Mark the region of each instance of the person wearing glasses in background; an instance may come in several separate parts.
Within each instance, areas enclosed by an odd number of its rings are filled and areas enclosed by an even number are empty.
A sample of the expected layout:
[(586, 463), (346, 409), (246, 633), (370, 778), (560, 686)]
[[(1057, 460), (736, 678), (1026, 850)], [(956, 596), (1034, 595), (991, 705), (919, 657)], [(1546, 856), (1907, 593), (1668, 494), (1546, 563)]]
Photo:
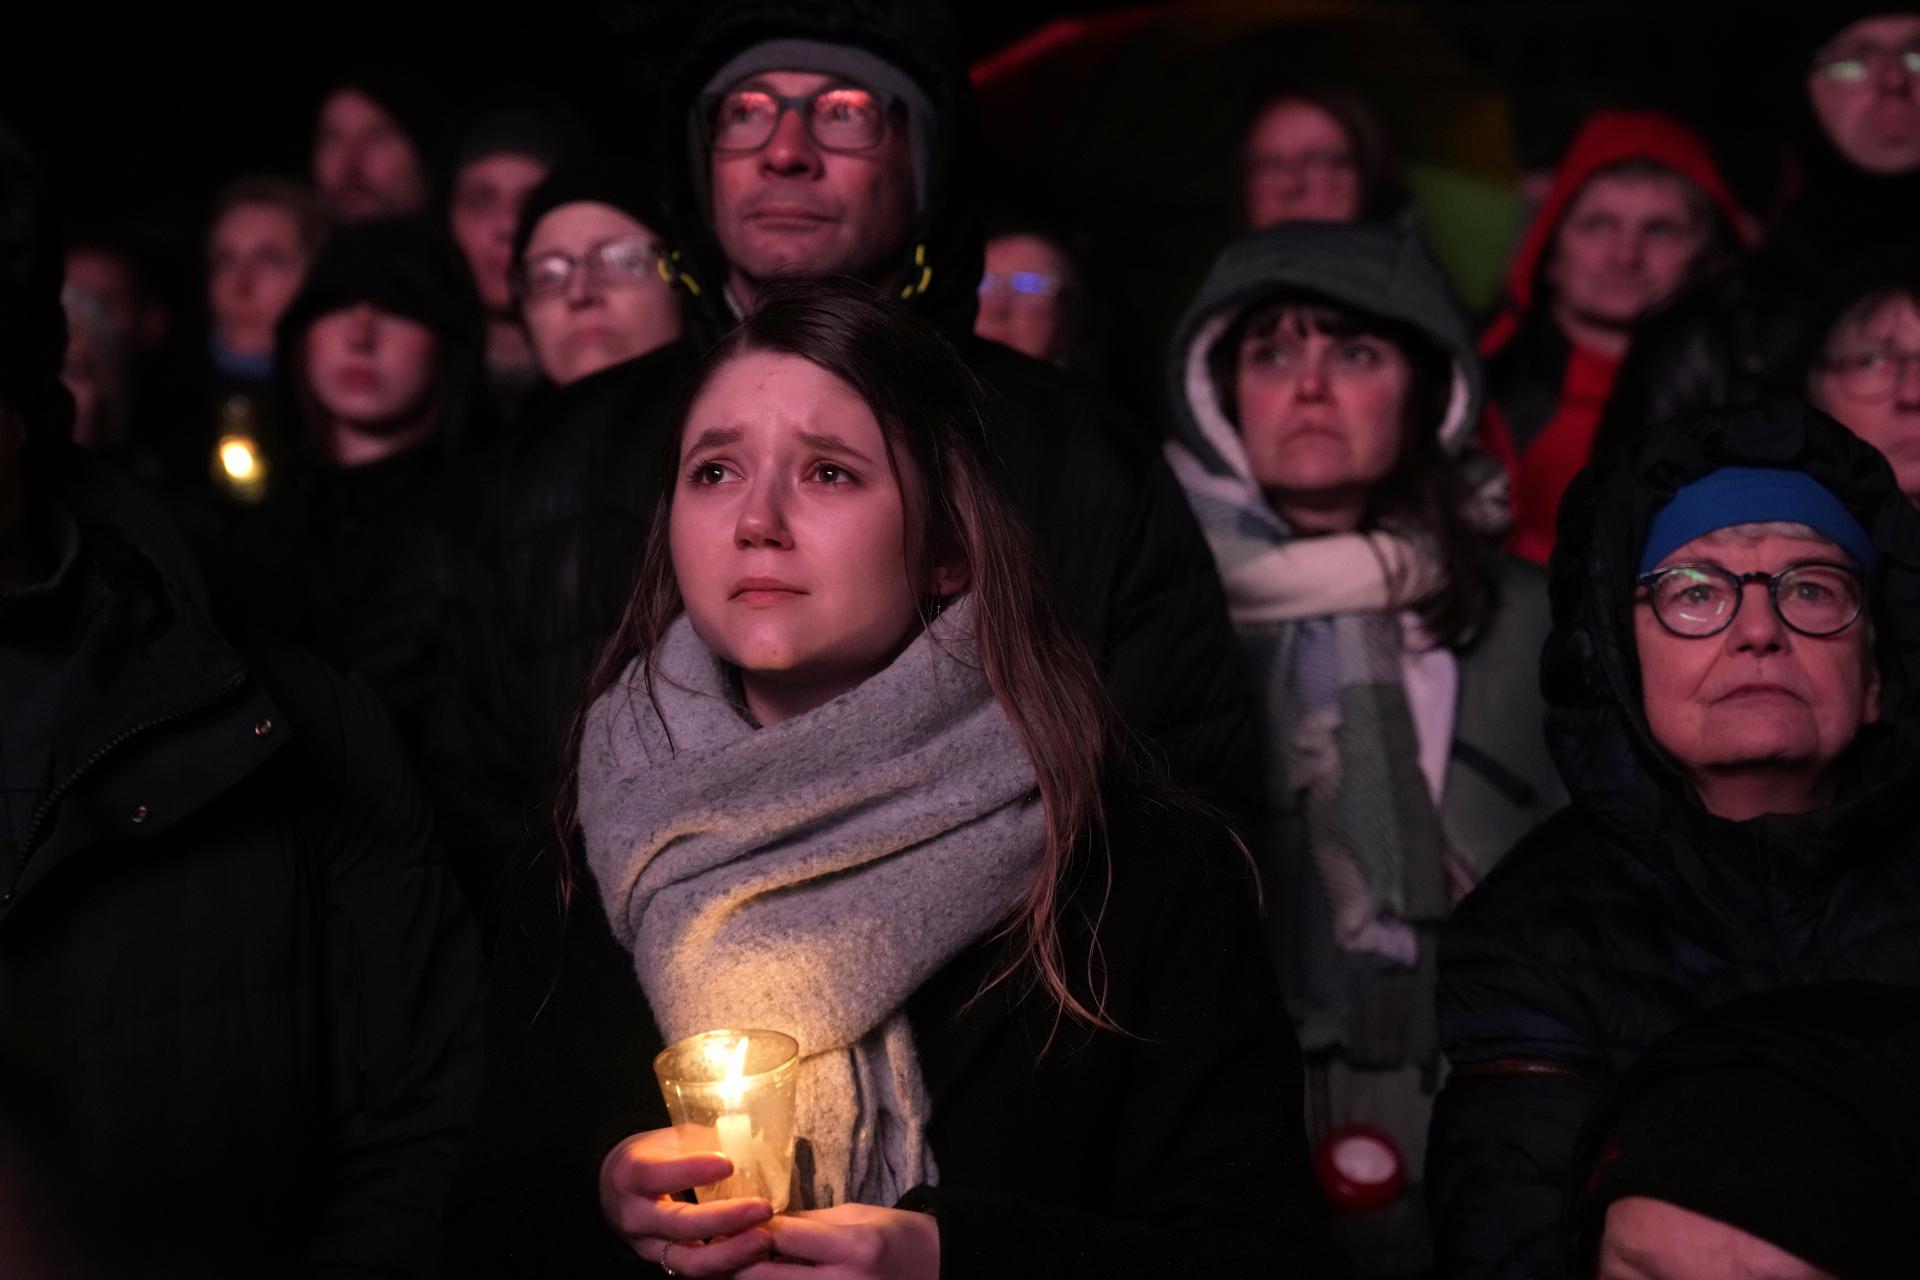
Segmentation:
[(1800, 358), (1793, 362), (1787, 381), (1887, 457), (1908, 500), (1920, 505), (1920, 248), (1907, 246), (1839, 278), (1818, 307)]
[(511, 243), (509, 285), (514, 312), (542, 376), (493, 448), (468, 476), (464, 506), (476, 515), (474, 541), (493, 587), (488, 599), (468, 601), (471, 641), (450, 681), (463, 691), (447, 731), (437, 736), (430, 772), (439, 781), (452, 845), (477, 897), (487, 897), (499, 866), (524, 842), (531, 818), (550, 795), (577, 693), (629, 592), (637, 552), (662, 494), (662, 434), (692, 372), (696, 352), (682, 338), (681, 291), (664, 270), (672, 262), (656, 231), (663, 223), (654, 194), (627, 168), (601, 156), (561, 164), (523, 200)]
[(1443, 1275), (1566, 1275), (1556, 1230), (1578, 1135), (1591, 1110), (1650, 1043), (1690, 1018), (1744, 994), (1833, 979), (1920, 985), (1920, 820), (1910, 802), (1920, 757), (1920, 520), (1884, 459), (1829, 416), (1794, 400), (1680, 418), (1597, 460), (1569, 489), (1553, 566), (1553, 628), (1542, 659), (1549, 745), (1574, 803), (1522, 841), (1455, 912), (1441, 940), (1438, 1018), (1451, 1070), (1429, 1135), (1429, 1185)]
[(1920, 222), (1920, 8), (1860, 0), (1794, 6), (1798, 32), (1784, 35), (1778, 44), (1794, 53), (1794, 63), (1769, 76), (1794, 97), (1779, 109), (1797, 162), (1790, 199), (1758, 252), (1732, 270), (1705, 280), (1639, 329), (1608, 404), (1602, 435), (1631, 435), (1645, 424), (1716, 406), (1750, 402), (1780, 393), (1803, 394), (1807, 343), (1816, 342), (1833, 313), (1818, 304), (1835, 286), (1913, 241)]
[(1344, 222), (1365, 219), (1397, 220), (1406, 212), (1407, 200), (1384, 129), (1367, 103), (1344, 91), (1322, 88), (1293, 88), (1268, 96), (1251, 115), (1239, 148), (1242, 218), (1247, 230), (1257, 230), (1288, 221)]
[(519, 315), (543, 374), (561, 387), (678, 339), (683, 331), (680, 310), (670, 277), (661, 270), (665, 250), (653, 226), (660, 221), (636, 185), (612, 168), (596, 163), (565, 168), (532, 192), (515, 238), (512, 285)]
[(1004, 345), (1033, 358), (1065, 368), (1072, 363), (1084, 313), (1084, 289), (1080, 271), (1070, 251), (1058, 238), (1036, 227), (1009, 224), (990, 235), (985, 248), (985, 266), (979, 288), (979, 310), (973, 331), (980, 337)]

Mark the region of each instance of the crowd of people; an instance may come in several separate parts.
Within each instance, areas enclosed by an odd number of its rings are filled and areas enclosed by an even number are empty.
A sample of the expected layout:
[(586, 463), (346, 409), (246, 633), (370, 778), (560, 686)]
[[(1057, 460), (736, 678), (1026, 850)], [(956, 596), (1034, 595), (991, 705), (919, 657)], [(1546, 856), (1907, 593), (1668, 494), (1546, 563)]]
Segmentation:
[[(318, 101), (306, 175), (242, 174), (212, 197), (204, 231), (206, 333), (183, 347), (140, 262), (108, 225), (62, 226), (28, 149), (0, 130), (0, 1070), (0, 1263), (6, 1275), (607, 1275), (925, 1280), (1007, 1276), (1865, 1278), (1912, 1274), (1904, 1214), (1920, 1194), (1920, 291), (1920, 9), (1835, 3), (1799, 29), (1790, 181), (1770, 208), (1746, 208), (1706, 138), (1669, 114), (1609, 106), (1580, 124), (1524, 228), (1493, 315), (1463, 310), (1369, 104), (1333, 84), (1276, 83), (1239, 135), (1240, 222), (1170, 332), (1158, 404), (1117, 396), (1097, 257), (1068, 218), (991, 199), (969, 74), (939, 13), (851, 0), (730, 0), (704, 15), (663, 85), (655, 149), (608, 155), (564, 102), (513, 102), (453, 132), (419, 76), (344, 77)], [(792, 1195), (696, 1199), (735, 1170), (728, 1155), (682, 1145), (652, 1066), (668, 1045), (719, 1027), (780, 1030), (800, 1046)]]

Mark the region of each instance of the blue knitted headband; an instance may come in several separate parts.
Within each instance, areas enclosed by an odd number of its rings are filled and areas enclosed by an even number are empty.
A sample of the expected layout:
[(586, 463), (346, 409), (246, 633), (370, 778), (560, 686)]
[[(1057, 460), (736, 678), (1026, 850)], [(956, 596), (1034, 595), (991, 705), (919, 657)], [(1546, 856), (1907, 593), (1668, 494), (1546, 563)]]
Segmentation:
[(1878, 557), (1871, 539), (1862, 524), (1830, 490), (1803, 471), (1780, 468), (1728, 466), (1681, 487), (1652, 520), (1638, 570), (1646, 574), (1680, 546), (1716, 530), (1742, 524), (1779, 521), (1805, 524), (1842, 548), (1861, 572), (1871, 574)]

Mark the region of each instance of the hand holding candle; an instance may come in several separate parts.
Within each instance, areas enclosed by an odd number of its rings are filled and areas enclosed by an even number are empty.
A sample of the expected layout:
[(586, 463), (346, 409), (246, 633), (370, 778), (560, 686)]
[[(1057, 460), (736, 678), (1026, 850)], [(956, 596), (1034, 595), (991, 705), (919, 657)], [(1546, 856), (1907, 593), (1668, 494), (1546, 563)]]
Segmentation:
[(655, 1071), (684, 1153), (719, 1151), (734, 1165), (731, 1176), (694, 1188), (700, 1202), (746, 1196), (766, 1198), (776, 1213), (786, 1208), (790, 1194), (795, 1133), (794, 1110), (798, 1068), (798, 1044), (779, 1032), (720, 1030), (697, 1034), (668, 1047), (655, 1060)]
[(600, 1168), (599, 1191), (603, 1216), (611, 1230), (623, 1236), (639, 1258), (657, 1264), (664, 1251), (671, 1250), (675, 1268), (687, 1276), (729, 1274), (770, 1255), (773, 1241), (765, 1226), (773, 1212), (764, 1199), (741, 1199), (689, 1204), (676, 1197), (699, 1183), (716, 1183), (731, 1173), (725, 1158), (713, 1153), (683, 1155), (678, 1136), (669, 1128), (631, 1135), (609, 1151)]

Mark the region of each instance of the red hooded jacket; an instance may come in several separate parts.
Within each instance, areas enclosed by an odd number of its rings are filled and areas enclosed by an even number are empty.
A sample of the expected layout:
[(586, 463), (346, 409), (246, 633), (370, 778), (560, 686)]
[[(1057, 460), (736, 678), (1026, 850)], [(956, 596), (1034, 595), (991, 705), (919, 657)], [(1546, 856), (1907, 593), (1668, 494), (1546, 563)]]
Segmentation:
[[(1480, 340), (1481, 354), (1490, 364), (1544, 305), (1539, 275), (1555, 232), (1582, 188), (1599, 171), (1628, 161), (1643, 160), (1668, 168), (1691, 180), (1706, 194), (1741, 246), (1752, 245), (1753, 226), (1724, 181), (1704, 140), (1671, 118), (1657, 113), (1605, 110), (1588, 117), (1557, 168), (1552, 186), (1521, 242), (1511, 266), (1501, 309)], [(1554, 545), (1556, 512), (1567, 486), (1586, 462), (1620, 361), (1571, 346), (1559, 379), (1557, 403), (1547, 422), (1522, 451), (1517, 449), (1497, 399), (1490, 398), (1483, 430), (1486, 449), (1506, 464), (1513, 479), (1513, 527), (1508, 547), (1518, 555), (1543, 563)]]

